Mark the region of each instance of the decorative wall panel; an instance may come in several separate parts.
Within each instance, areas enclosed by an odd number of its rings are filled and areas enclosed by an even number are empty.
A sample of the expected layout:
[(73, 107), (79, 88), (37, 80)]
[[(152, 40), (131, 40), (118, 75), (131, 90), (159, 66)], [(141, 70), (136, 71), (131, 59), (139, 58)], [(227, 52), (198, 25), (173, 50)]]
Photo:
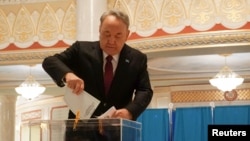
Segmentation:
[(130, 15), (131, 23), (131, 31), (137, 34), (142, 37), (154, 36), (159, 29), (160, 29), (167, 34), (183, 33), (185, 29), (190, 28), (188, 32), (194, 32), (215, 30), (217, 29), (213, 29), (216, 25), (221, 25), (220, 30), (224, 30), (237, 29), (243, 28), (250, 20), (249, 16), (250, 14), (249, 8), (250, 6), (250, 2), (243, 0), (209, 0), (211, 1), (203, 0), (147, 0), (149, 1), (141, 0), (134, 1), (126, 0), (109, 0), (109, 8), (114, 8), (121, 9)]
[[(189, 91), (179, 91), (171, 92), (171, 102), (176, 103), (200, 102), (204, 102), (221, 101), (226, 101), (228, 100), (224, 97), (224, 93), (220, 91), (216, 90), (193, 90)], [(237, 91), (237, 98), (234, 100), (239, 101), (245, 101), (250, 100), (250, 90), (248, 89), (240, 89), (238, 90)]]
[(232, 46), (249, 46), (250, 24), (250, 1), (240, 0), (186, 0), (151, 0), (147, 1), (143, 0), (132, 1), (128, 0), (109, 0), (108, 7), (120, 9), (129, 14), (130, 20), (130, 25), (131, 34), (128, 43), (132, 46), (146, 52), (154, 52), (192, 48), (210, 48), (223, 45)]
[(31, 111), (27, 112), (21, 114), (21, 121), (25, 121), (35, 119), (41, 119), (42, 115), (42, 110), (38, 109), (40, 110)]
[[(108, 0), (108, 9), (117, 8), (127, 13), (130, 18), (130, 26), (131, 34), (129, 37), (128, 44), (146, 53), (155, 52), (161, 52), (193, 48), (205, 48), (224, 47), (228, 46), (232, 47), (249, 47), (250, 43), (250, 0), (157, 0)], [(51, 1), (47, 0), (11, 0), (9, 1), (0, 1), (0, 49), (1, 53), (0, 60), (0, 64), (5, 64), (15, 62), (15, 60), (22, 60), (26, 61), (26, 57), (20, 57), (16, 58), (15, 56), (27, 56), (25, 50), (29, 50), (32, 55), (28, 60), (40, 60), (50, 54), (52, 49), (55, 52), (59, 52), (74, 42), (76, 38), (76, 0), (55, 0)]]
[(22, 51), (28, 49), (42, 49), (50, 47), (61, 47), (65, 48), (75, 41), (76, 37), (76, 13), (75, 0), (54, 0), (50, 1), (46, 0), (24, 0), (26, 1), (19, 0), (17, 1), (13, 0), (8, 1), (2, 1), (0, 7), (0, 51)]

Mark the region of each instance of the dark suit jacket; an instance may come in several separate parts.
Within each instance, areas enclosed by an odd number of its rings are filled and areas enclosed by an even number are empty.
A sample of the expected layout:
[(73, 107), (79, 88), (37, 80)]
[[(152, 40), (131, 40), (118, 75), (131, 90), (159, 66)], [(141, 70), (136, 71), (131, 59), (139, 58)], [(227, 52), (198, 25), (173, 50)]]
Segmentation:
[[(45, 58), (42, 64), (44, 70), (48, 73), (58, 86), (63, 87), (64, 85), (62, 79), (67, 72), (74, 72), (76, 75), (84, 80), (85, 88), (83, 89), (101, 101), (100, 105), (98, 107), (94, 113), (92, 117), (99, 116), (107, 110), (112, 106), (115, 106), (117, 109), (124, 108), (128, 109), (131, 113), (134, 120), (144, 111), (150, 102), (152, 98), (153, 92), (151, 86), (147, 69), (147, 56), (136, 49), (132, 48), (125, 44), (120, 54), (118, 63), (108, 96), (105, 96), (104, 91), (103, 68), (103, 54), (100, 45), (99, 41), (94, 42), (78, 41), (68, 48), (63, 52), (59, 54)], [(74, 114), (70, 111), (69, 118), (74, 118)]]

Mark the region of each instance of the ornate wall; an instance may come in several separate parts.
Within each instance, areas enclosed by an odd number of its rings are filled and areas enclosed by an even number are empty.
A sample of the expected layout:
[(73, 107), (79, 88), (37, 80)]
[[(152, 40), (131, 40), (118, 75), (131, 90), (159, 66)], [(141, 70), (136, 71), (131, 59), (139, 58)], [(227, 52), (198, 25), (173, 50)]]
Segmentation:
[(2, 2), (0, 12), (0, 47), (1, 51), (22, 51), (28, 49), (38, 49), (52, 47), (65, 47), (72, 43), (75, 39), (76, 33), (76, 18), (75, 13), (76, 15), (75, 0), (56, 0), (52, 1), (42, 0), (29, 0), (24, 2), (16, 1)]
[[(250, 0), (153, 0), (108, 0), (108, 9), (115, 8), (121, 9), (127, 13), (131, 19), (130, 24), (131, 33), (128, 43), (134, 47), (139, 49), (148, 54), (158, 52), (166, 53), (167, 51), (191, 48), (213, 48), (224, 45), (236, 47), (249, 47), (250, 43)], [(37, 64), (46, 56), (53, 54), (62, 50), (69, 46), (72, 42), (76, 40), (76, 0), (0, 0), (0, 65), (5, 64), (20, 64), (32, 60)], [(163, 88), (155, 88), (154, 91), (157, 95), (153, 100), (150, 107), (155, 108), (167, 107), (169, 103), (173, 102), (182, 104), (196, 102), (224, 101), (223, 95), (218, 94), (218, 91), (205, 90), (201, 91), (192, 89), (181, 88), (174, 90), (174, 88), (165, 87)], [(56, 119), (67, 116), (64, 115), (53, 118), (53, 114), (64, 113), (68, 110), (61, 96), (57, 97), (30, 102), (24, 101), (24, 103), (20, 103), (16, 114), (18, 123), (35, 118), (36, 119)], [(249, 99), (249, 90), (240, 90), (239, 100), (245, 100)]]
[[(204, 0), (150, 0), (147, 1), (143, 0), (109, 0), (109, 9), (114, 7), (122, 10), (129, 14), (131, 21), (131, 31), (141, 37), (146, 37), (157, 36), (161, 33), (163, 35), (170, 35), (182, 33), (186, 33), (199, 32), (221, 30), (243, 29), (249, 27), (249, 16), (250, 12), (249, 8), (250, 4), (249, 1), (241, 0), (212, 0), (208, 1)], [(135, 38), (133, 35), (131, 38)]]
[[(130, 18), (130, 26), (131, 34), (129, 38), (128, 44), (145, 52), (150, 55), (151, 52), (161, 52), (165, 53), (168, 51), (185, 49), (190, 48), (215, 48), (228, 46), (249, 48), (250, 42), (250, 0), (213, 0), (209, 1), (203, 0), (123, 0), (108, 0), (108, 9), (116, 8), (122, 10), (128, 14)], [(76, 0), (11, 0), (7, 1), (1, 0), (0, 5), (0, 64), (10, 64), (14, 63), (19, 64), (27, 62), (31, 60), (38, 63), (46, 56), (53, 54), (62, 50), (67, 47), (76, 40)], [(177, 95), (175, 92), (173, 95)]]
[[(208, 1), (204, 0), (139, 0), (108, 0), (108, 9), (114, 8), (118, 8), (129, 14), (131, 27), (130, 25), (131, 34), (128, 43), (134, 47), (148, 53), (189, 48), (206, 48), (217, 47), (221, 45), (236, 46), (248, 46), (250, 41), (250, 35), (249, 31), (250, 27), (250, 0), (212, 0)], [(0, 64), (8, 64), (8, 62), (24, 62), (28, 60), (34, 60), (39, 63), (43, 57), (59, 51), (63, 48), (68, 47), (76, 38), (76, 17), (75, 13), (76, 9), (76, 0), (21, 0), (12, 0), (8, 1), (2, 1), (0, 7), (0, 49), (1, 53), (0, 60)]]
[[(76, 5), (75, 0), (11, 0), (7, 1), (3, 0), (0, 3), (0, 64), (24, 64), (28, 62), (40, 63), (42, 59), (46, 56), (47, 52), (53, 53), (57, 52), (61, 49), (67, 47), (75, 41), (76, 37)], [(50, 48), (50, 51), (46, 50)]]
[(130, 44), (135, 47), (150, 54), (149, 52), (175, 50), (191, 48), (206, 48), (217, 47), (222, 44), (230, 46), (242, 46), (249, 45), (250, 37), (249, 31), (250, 27), (250, 9), (249, 11), (250, 2), (243, 0), (212, 0), (208, 1), (204, 0), (159, 0), (155, 1), (149, 0), (150, 1), (140, 0), (137, 1), (133, 0), (109, 0), (109, 8), (115, 7), (116, 8), (121, 9), (129, 14), (131, 21), (131, 28), (132, 33), (129, 39)]
[[(225, 53), (226, 50), (244, 49), (249, 48), (250, 42), (250, 1), (240, 0), (158, 0), (109, 0), (109, 8), (115, 8), (120, 9), (128, 13), (131, 20), (130, 25), (131, 34), (128, 43), (133, 46), (147, 53), (150, 58), (152, 54), (155, 54), (165, 56), (169, 55), (168, 51), (179, 50), (193, 49), (195, 48), (206, 51), (211, 48)], [(163, 105), (168, 106), (168, 102), (179, 103), (205, 102), (216, 101), (222, 102), (226, 100), (230, 101), (234, 100), (241, 101), (249, 100), (250, 97), (248, 89), (243, 89), (236, 92), (237, 96), (230, 100), (231, 92), (226, 98), (224, 94), (217, 90), (207, 90), (205, 89), (195, 90), (194, 86), (188, 86), (194, 89), (181, 89), (173, 90), (172, 87), (154, 87), (154, 93), (158, 95), (153, 98), (152, 106), (159, 107)]]

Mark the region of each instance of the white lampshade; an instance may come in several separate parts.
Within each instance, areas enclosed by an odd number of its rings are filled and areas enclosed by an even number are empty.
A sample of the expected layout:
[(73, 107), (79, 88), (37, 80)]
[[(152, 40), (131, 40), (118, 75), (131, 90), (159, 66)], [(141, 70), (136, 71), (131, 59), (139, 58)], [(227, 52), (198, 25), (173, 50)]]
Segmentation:
[(44, 92), (45, 91), (45, 87), (44, 87), (36, 81), (34, 77), (31, 75), (29, 75), (24, 82), (19, 85), (20, 86), (15, 88), (15, 89), (17, 93), (21, 95), (25, 98), (28, 99), (32, 99), (38, 96)]
[(243, 83), (244, 79), (237, 74), (232, 71), (228, 66), (224, 66), (217, 75), (213, 78), (209, 80), (210, 84), (216, 87), (220, 90), (224, 92), (229, 91), (231, 91)]

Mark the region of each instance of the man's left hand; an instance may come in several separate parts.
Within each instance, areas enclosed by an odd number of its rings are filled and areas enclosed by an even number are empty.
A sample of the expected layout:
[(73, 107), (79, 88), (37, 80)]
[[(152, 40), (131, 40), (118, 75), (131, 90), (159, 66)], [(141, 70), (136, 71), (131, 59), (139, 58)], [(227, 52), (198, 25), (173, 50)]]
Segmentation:
[(112, 117), (115, 118), (122, 118), (132, 120), (132, 115), (127, 109), (123, 108), (124, 109), (120, 109), (116, 110)]

